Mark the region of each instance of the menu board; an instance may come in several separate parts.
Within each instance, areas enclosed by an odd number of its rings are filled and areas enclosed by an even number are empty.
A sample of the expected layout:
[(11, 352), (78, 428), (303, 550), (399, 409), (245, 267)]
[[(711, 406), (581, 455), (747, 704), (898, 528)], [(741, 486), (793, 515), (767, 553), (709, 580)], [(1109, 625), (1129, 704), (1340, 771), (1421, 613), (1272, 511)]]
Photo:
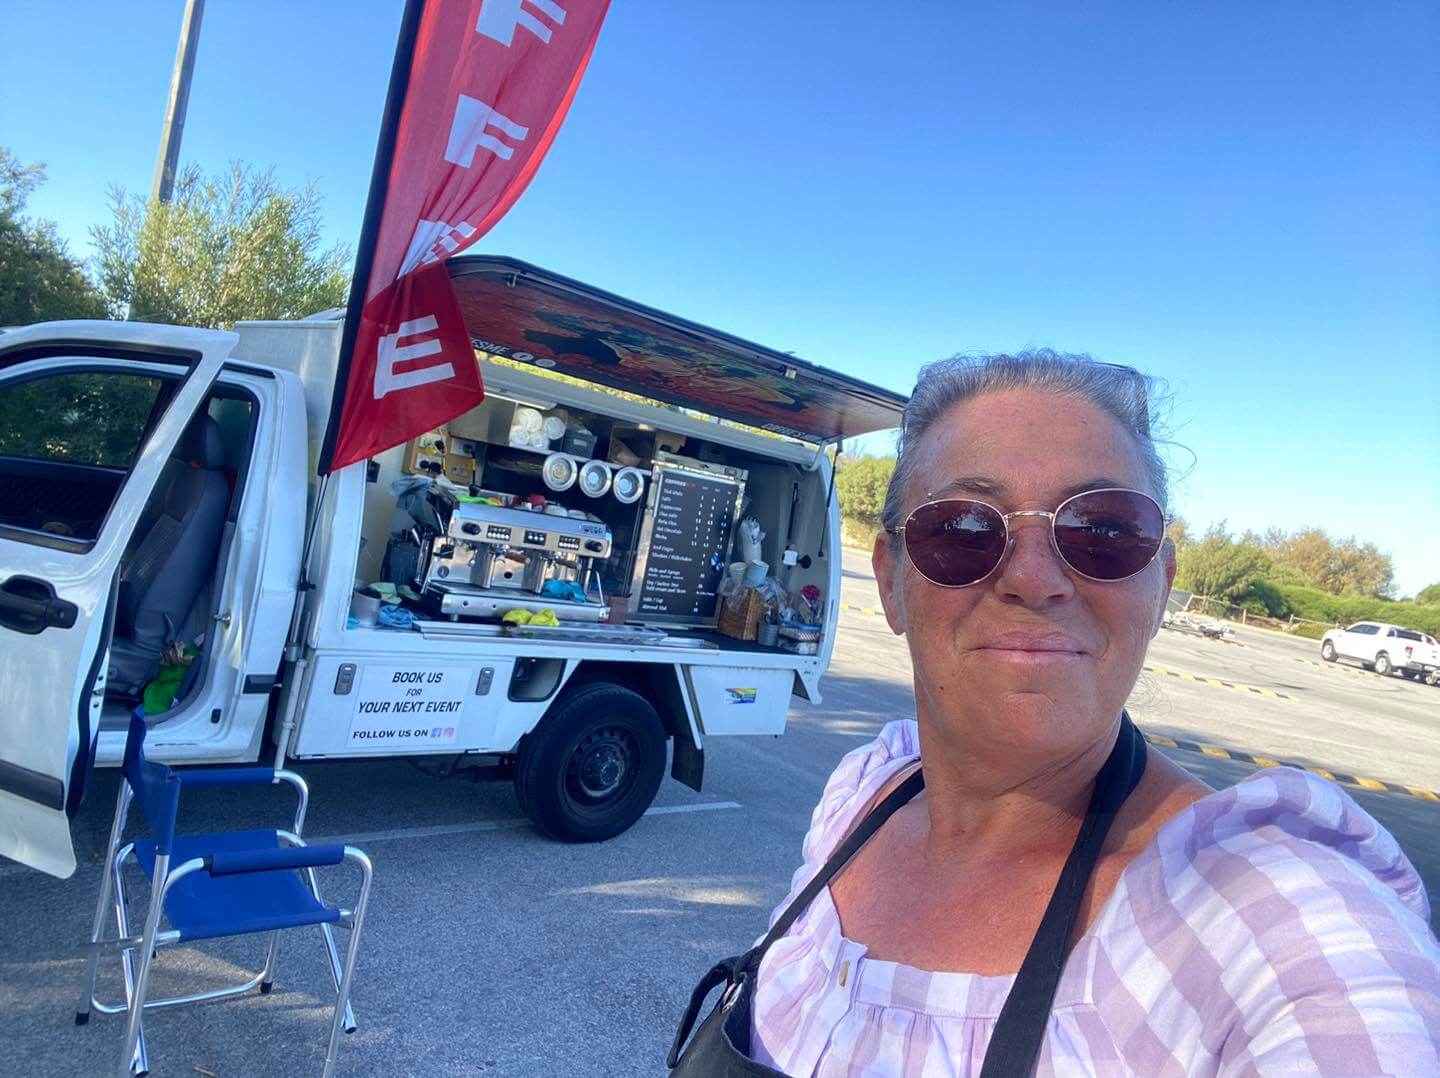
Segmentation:
[(715, 623), (719, 587), (726, 565), (725, 559), (743, 487), (742, 479), (661, 465), (656, 465), (642, 543), (638, 587), (632, 588), (632, 610), (637, 621), (668, 621), (695, 625)]

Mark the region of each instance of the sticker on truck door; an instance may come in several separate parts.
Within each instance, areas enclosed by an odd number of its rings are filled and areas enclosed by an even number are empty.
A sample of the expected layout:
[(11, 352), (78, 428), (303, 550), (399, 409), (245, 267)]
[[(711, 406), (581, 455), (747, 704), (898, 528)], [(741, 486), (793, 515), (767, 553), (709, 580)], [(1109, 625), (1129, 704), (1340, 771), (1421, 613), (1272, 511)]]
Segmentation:
[(358, 686), (347, 746), (353, 748), (422, 748), (450, 744), (457, 740), (468, 689), (472, 680), (469, 668), (443, 668), (368, 665), (363, 670)]

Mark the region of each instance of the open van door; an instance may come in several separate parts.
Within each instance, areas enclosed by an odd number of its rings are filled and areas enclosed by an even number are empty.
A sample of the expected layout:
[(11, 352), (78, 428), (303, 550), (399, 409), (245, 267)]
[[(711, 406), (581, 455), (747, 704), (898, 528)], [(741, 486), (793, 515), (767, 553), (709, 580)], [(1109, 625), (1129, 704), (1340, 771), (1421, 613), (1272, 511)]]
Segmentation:
[(93, 761), (120, 563), (168, 461), (238, 338), (233, 333), (111, 322), (60, 322), (0, 333), (0, 700), (0, 854), (59, 877), (69, 877), (77, 866), (69, 832)]

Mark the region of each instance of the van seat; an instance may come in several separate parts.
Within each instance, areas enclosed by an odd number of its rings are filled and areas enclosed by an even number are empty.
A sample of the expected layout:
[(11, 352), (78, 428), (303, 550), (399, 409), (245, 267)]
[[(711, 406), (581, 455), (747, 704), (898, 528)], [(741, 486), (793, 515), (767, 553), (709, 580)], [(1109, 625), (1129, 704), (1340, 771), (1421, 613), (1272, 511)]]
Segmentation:
[(230, 495), (221, 434), (215, 419), (203, 413), (190, 423), (169, 459), (122, 562), (120, 590), (106, 694), (136, 697), (158, 670), (162, 651), (177, 635), (215, 570)]

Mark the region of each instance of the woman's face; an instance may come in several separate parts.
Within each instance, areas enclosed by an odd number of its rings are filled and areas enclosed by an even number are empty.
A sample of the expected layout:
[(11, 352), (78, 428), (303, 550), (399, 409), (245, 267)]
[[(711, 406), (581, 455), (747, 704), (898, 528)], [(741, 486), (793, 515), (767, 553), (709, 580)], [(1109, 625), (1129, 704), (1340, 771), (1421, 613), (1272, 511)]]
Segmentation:
[[(1082, 750), (1110, 729), (1138, 677), (1148, 642), (1158, 630), (1175, 570), (1171, 544), (1142, 573), (1121, 582), (1099, 582), (1077, 575), (1054, 552), (1047, 517), (1023, 517), (1011, 521), (1012, 549), (998, 570), (984, 581), (966, 588), (943, 588), (921, 577), (901, 548), (892, 555), (885, 535), (876, 540), (873, 563), (891, 630), (907, 636), (913, 663), (918, 713), (923, 726), (943, 738), (951, 736), (1038, 757), (1062, 757)], [(935, 422), (914, 449), (914, 469), (906, 496), (906, 513), (925, 501), (948, 496), (976, 498), (1005, 511), (1054, 510), (1069, 494), (1101, 487), (1127, 487), (1155, 494), (1132, 437), (1112, 415), (1087, 402), (1037, 389), (990, 392), (957, 405)]]

